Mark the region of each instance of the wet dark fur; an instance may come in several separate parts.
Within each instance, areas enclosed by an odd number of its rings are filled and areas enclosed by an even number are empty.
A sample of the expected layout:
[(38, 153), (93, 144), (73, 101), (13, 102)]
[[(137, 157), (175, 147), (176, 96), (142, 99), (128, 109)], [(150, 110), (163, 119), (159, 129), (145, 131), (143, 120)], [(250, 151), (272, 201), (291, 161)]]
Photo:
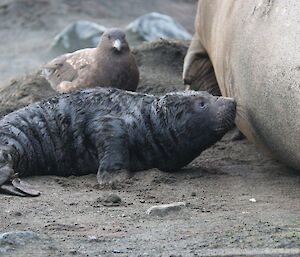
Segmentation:
[(29, 106), (9, 114), (0, 120), (0, 174), (0, 185), (5, 182), (5, 169), (7, 165), (20, 175), (53, 174), (65, 176), (102, 172), (111, 172), (122, 169), (137, 171), (155, 167), (162, 170), (173, 170), (183, 167), (195, 158), (205, 149), (218, 141), (233, 124), (235, 113), (235, 103), (227, 99), (214, 97), (204, 92), (191, 92), (171, 93), (161, 97), (128, 92), (117, 89), (107, 88), (98, 88), (61, 95)]

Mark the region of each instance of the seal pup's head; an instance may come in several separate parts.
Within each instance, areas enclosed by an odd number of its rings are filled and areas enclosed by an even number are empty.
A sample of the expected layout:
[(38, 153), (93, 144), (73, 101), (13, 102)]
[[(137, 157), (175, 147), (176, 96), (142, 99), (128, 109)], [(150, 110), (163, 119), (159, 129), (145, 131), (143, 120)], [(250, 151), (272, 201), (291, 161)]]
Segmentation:
[(122, 53), (127, 52), (129, 51), (129, 47), (128, 42), (127, 42), (125, 33), (120, 29), (116, 28), (112, 28), (104, 32), (99, 43), (97, 48), (102, 49), (106, 49), (108, 48), (115, 53), (121, 54)]
[(234, 126), (234, 123), (236, 111), (236, 103), (232, 98), (220, 97), (214, 96), (204, 91), (184, 91), (182, 92), (176, 92), (167, 94), (159, 99), (160, 104), (161, 114), (157, 115), (163, 115), (165, 120), (168, 120), (168, 126), (174, 129), (174, 130), (178, 136), (179, 140), (184, 140), (188, 142), (191, 149), (203, 150), (222, 138), (226, 132)]

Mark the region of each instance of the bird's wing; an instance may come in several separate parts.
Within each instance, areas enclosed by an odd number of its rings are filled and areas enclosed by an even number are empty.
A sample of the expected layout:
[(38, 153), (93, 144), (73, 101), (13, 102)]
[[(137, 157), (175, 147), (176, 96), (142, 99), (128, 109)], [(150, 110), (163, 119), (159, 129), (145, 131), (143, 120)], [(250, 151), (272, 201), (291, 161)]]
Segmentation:
[(43, 67), (42, 74), (48, 81), (54, 89), (63, 81), (67, 81), (71, 82), (78, 78), (79, 74), (86, 70), (88, 73), (88, 67), (91, 65), (93, 61), (94, 49), (83, 49), (72, 53), (63, 55), (58, 57), (51, 61)]

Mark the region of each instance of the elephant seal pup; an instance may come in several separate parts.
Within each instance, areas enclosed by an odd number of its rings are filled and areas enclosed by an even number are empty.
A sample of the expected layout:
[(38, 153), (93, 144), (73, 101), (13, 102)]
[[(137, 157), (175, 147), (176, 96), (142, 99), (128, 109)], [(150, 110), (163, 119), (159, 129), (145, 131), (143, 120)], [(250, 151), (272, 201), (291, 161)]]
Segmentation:
[(46, 64), (42, 71), (42, 75), (47, 79), (53, 89), (61, 93), (74, 91), (78, 89), (98, 87), (114, 87), (126, 90), (135, 91), (138, 85), (139, 79), (139, 71), (134, 57), (131, 52), (128, 44), (126, 40), (125, 33), (119, 29), (110, 29), (103, 34), (97, 47), (80, 50), (73, 53), (66, 54), (58, 57)]
[(204, 150), (219, 140), (234, 125), (235, 111), (235, 103), (232, 98), (217, 97), (204, 92), (187, 91), (167, 94), (161, 97), (125, 91), (112, 88), (95, 88), (61, 95), (29, 106), (9, 114), (0, 120), (0, 188), (12, 193), (20, 195), (38, 195), (17, 178), (16, 173), (20, 176), (44, 174), (51, 174), (64, 176), (96, 173), (99, 183), (111, 183), (118, 172), (124, 170), (137, 171), (155, 168), (165, 171), (170, 171), (178, 169), (188, 164)]

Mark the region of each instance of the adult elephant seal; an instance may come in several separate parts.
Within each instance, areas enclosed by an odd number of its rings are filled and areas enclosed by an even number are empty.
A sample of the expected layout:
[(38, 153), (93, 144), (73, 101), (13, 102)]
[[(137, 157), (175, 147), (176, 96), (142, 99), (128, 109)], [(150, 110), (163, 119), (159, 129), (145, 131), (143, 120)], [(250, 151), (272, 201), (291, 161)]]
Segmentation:
[(208, 56), (211, 60), (222, 95), (233, 97), (237, 102), (237, 114), (236, 123), (240, 130), (251, 140), (270, 152), (290, 166), (300, 170), (300, 62), (300, 1), (294, 0), (277, 1), (273, 0), (253, 0), (249, 1), (237, 0), (199, 0), (195, 24), (195, 32), (184, 63), (183, 79), (188, 84), (193, 84), (197, 77), (204, 73), (202, 64), (208, 61)]
[(16, 173), (21, 176), (41, 174), (70, 175), (80, 175), (97, 172), (98, 183), (111, 183), (114, 179), (114, 175), (123, 170), (134, 171), (144, 170), (152, 168), (169, 171), (178, 169), (186, 165), (199, 155), (202, 151), (218, 141), (234, 125), (235, 109), (235, 102), (230, 98), (216, 97), (204, 92), (184, 92), (170, 93), (160, 97), (129, 92), (111, 88), (100, 88), (66, 94), (41, 102), (34, 104), (9, 114), (0, 120), (0, 188), (14, 194), (23, 195), (38, 195), (39, 193), (28, 188), (23, 182), (16, 178)]

